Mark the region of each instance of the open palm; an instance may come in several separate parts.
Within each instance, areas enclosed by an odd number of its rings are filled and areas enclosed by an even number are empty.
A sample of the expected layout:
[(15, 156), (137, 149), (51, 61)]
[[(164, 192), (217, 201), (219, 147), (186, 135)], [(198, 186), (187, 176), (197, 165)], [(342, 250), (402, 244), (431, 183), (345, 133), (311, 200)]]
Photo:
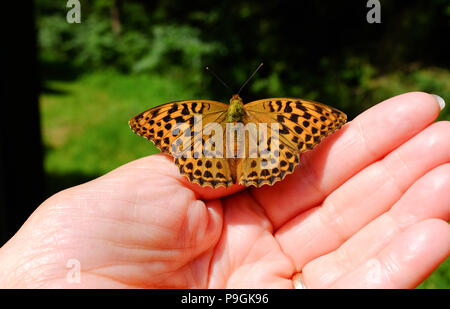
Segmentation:
[(241, 186), (213, 189), (191, 184), (182, 177), (168, 155), (155, 155), (132, 162), (91, 182), (60, 192), (42, 204), (18, 232), (0, 251), (0, 285), (7, 287), (69, 287), (112, 288), (119, 287), (182, 288), (292, 288), (292, 276), (300, 272), (307, 288), (410, 288), (416, 286), (450, 255), (450, 228), (447, 223), (450, 218), (450, 124), (446, 122), (433, 123), (440, 110), (435, 97), (424, 93), (409, 93), (382, 102), (359, 116), (323, 142), (313, 150), (304, 154), (295, 172), (273, 186), (247, 189)]

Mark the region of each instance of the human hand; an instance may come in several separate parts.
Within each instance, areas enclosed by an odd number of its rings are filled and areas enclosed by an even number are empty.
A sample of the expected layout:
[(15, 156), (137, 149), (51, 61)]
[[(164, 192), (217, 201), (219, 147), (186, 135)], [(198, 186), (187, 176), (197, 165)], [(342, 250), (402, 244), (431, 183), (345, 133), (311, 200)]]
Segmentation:
[[(0, 249), (0, 287), (138, 288), (292, 288), (292, 275), (301, 271), (304, 283), (309, 288), (413, 288), (426, 278), (450, 254), (450, 228), (447, 223), (450, 218), (450, 122), (432, 123), (441, 109), (433, 96), (422, 93), (408, 93), (382, 102), (362, 114), (324, 141), (313, 150), (302, 155), (300, 164), (293, 173), (274, 185), (248, 189), (237, 185), (227, 188), (211, 189), (192, 184), (179, 175), (178, 169), (167, 155), (154, 155), (127, 164), (91, 182), (65, 190), (51, 197), (38, 208), (14, 237)], [(66, 276), (74, 269), (66, 268), (70, 260), (78, 260), (80, 267), (80, 283), (75, 283)]]

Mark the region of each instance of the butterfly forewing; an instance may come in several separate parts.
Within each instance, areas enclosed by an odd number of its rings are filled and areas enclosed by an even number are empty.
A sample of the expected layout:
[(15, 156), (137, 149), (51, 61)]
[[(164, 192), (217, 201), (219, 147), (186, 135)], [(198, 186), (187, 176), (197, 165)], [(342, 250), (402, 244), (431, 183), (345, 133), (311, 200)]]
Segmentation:
[(222, 114), (227, 110), (228, 106), (224, 103), (207, 100), (186, 100), (167, 103), (163, 105), (152, 108), (132, 118), (129, 122), (130, 128), (137, 134), (154, 142), (157, 147), (162, 151), (171, 154), (171, 144), (184, 133), (188, 139), (188, 135), (183, 128), (189, 128), (193, 133), (194, 125), (195, 115), (202, 115), (203, 120), (206, 116), (213, 118)]
[(325, 137), (341, 127), (346, 121), (346, 115), (342, 112), (329, 106), (316, 102), (293, 98), (273, 98), (255, 101), (245, 104), (245, 108), (250, 116), (262, 122), (276, 122), (280, 124), (280, 140), (284, 141), (286, 146), (298, 151), (304, 152), (313, 148)]
[[(203, 150), (212, 148), (208, 143), (214, 132), (208, 125), (215, 123), (221, 126), (215, 130), (224, 130), (228, 105), (220, 102), (207, 100), (184, 100), (165, 104), (148, 110), (132, 118), (129, 122), (130, 128), (136, 133), (154, 142), (160, 150), (175, 157), (175, 163), (179, 168), (181, 174), (186, 176), (190, 181), (201, 185), (214, 187), (231, 185), (234, 181), (229, 162), (223, 157), (223, 151), (216, 149), (214, 154)], [(202, 134), (208, 131), (212, 131), (208, 134)], [(196, 132), (201, 132), (197, 136)]]

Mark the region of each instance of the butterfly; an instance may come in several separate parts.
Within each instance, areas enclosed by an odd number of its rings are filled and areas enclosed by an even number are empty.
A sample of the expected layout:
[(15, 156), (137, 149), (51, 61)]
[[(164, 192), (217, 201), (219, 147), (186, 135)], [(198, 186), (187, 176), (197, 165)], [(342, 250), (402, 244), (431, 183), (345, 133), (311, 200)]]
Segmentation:
[[(137, 134), (152, 141), (162, 152), (174, 155), (174, 163), (178, 166), (180, 173), (188, 178), (191, 182), (210, 187), (228, 186), (238, 183), (243, 185), (260, 187), (265, 184), (272, 185), (294, 171), (294, 167), (298, 164), (300, 154), (314, 148), (321, 140), (341, 127), (348, 120), (344, 113), (332, 107), (312, 101), (296, 98), (270, 98), (244, 103), (239, 94), (234, 94), (230, 100), (230, 104), (209, 100), (185, 100), (167, 103), (150, 109), (132, 118), (129, 122), (130, 128)], [(238, 132), (244, 133), (243, 138), (239, 139)], [(220, 138), (226, 138), (225, 144), (221, 143)], [(236, 129), (240, 123), (243, 130)]]

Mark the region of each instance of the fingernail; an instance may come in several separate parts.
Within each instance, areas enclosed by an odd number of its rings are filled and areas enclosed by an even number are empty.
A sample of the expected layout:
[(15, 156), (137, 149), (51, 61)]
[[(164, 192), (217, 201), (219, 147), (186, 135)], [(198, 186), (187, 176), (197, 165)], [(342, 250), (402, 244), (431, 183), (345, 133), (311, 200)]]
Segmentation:
[(437, 101), (439, 105), (441, 110), (445, 107), (445, 102), (443, 98), (435, 94), (430, 94), (433, 96), (434, 96)]

